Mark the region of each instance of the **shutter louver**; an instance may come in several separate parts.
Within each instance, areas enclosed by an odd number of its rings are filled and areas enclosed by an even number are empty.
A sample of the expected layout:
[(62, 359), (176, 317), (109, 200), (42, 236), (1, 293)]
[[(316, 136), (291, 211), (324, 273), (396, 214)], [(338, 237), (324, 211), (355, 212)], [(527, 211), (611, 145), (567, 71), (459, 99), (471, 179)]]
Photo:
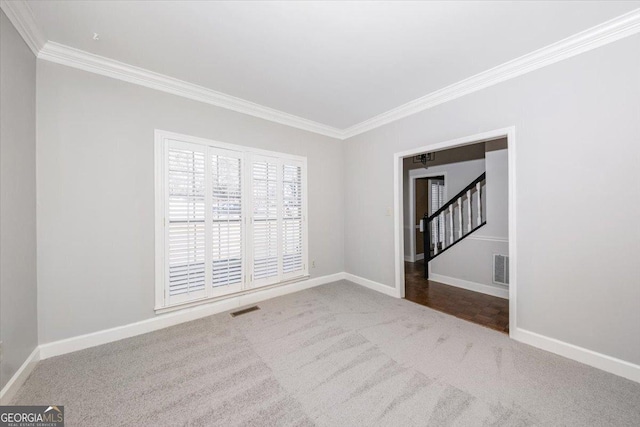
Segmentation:
[(212, 284), (213, 288), (226, 287), (241, 284), (243, 267), (242, 258), (243, 227), (242, 196), (242, 168), (241, 159), (228, 152), (224, 154), (214, 151), (211, 157), (211, 181), (212, 185), (211, 222), (211, 228), (212, 238), (211, 242)]
[(170, 146), (168, 152), (168, 237), (168, 295), (170, 300), (189, 300), (205, 296), (205, 234), (205, 151), (199, 148), (191, 149), (181, 147)]
[(273, 279), (277, 280), (279, 274), (278, 265), (278, 197), (277, 162), (266, 160), (264, 161), (254, 161), (252, 165), (253, 207), (253, 280), (257, 281)]
[(282, 185), (283, 191), (282, 205), (283, 211), (282, 215), (283, 219), (283, 272), (285, 275), (303, 271), (303, 209), (302, 186), (302, 168), (296, 165), (284, 164)]

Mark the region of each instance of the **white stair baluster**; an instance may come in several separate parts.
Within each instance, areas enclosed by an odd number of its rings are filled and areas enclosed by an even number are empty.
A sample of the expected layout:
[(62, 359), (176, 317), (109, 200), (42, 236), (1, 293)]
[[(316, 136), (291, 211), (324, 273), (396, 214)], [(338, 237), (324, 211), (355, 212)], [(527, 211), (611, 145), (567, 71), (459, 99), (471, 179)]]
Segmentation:
[(438, 238), (439, 230), (438, 221), (438, 217), (437, 217), (435, 218), (434, 218), (431, 224), (431, 232), (434, 245), (434, 257), (438, 252)]
[(467, 233), (471, 231), (472, 227), (472, 207), (471, 190), (467, 190), (467, 197), (468, 209), (467, 213), (468, 225)]
[(453, 209), (453, 205), (450, 205), (449, 208), (449, 214), (450, 234), (450, 244), (453, 244), (454, 240), (454, 224)]
[(478, 227), (482, 222), (482, 210), (481, 189), (481, 184), (479, 181), (476, 185), (477, 197), (477, 223)]
[(446, 240), (446, 225), (445, 220), (444, 211), (440, 213), (439, 218), (439, 226), (443, 228), (440, 230), (439, 228), (440, 240), (442, 244), (442, 248), (444, 251)]
[(459, 226), (458, 235), (458, 239), (462, 239), (462, 218), (463, 214), (462, 203), (462, 199), (460, 196), (458, 199), (458, 208), (459, 212), (458, 217), (458, 228)]

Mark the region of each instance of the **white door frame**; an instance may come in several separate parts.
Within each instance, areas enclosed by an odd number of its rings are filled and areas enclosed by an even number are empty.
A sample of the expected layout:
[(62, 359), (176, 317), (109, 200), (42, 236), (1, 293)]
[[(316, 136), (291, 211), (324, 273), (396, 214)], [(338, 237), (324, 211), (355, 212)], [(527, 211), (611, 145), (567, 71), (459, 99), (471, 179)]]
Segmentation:
[(440, 172), (440, 173), (424, 171), (420, 169), (413, 169), (408, 171), (409, 175), (409, 210), (410, 208), (409, 216), (410, 234), (409, 232), (410, 251), (409, 255), (405, 259), (410, 262), (417, 262), (417, 258), (415, 230), (416, 230), (415, 223), (415, 182), (417, 179), (438, 177), (440, 176), (444, 176), (444, 199), (448, 200), (446, 172)]
[(509, 277), (509, 323), (510, 337), (516, 331), (517, 307), (516, 301), (517, 277), (516, 210), (516, 147), (515, 126), (499, 129), (415, 148), (406, 151), (395, 153), (393, 157), (394, 165), (394, 212), (395, 270), (396, 275), (395, 282), (395, 292), (401, 298), (405, 298), (404, 272), (404, 236), (403, 217), (403, 159), (421, 153), (438, 151), (506, 137), (508, 141), (508, 183), (509, 195), (508, 204), (509, 222), (508, 229), (510, 266)]

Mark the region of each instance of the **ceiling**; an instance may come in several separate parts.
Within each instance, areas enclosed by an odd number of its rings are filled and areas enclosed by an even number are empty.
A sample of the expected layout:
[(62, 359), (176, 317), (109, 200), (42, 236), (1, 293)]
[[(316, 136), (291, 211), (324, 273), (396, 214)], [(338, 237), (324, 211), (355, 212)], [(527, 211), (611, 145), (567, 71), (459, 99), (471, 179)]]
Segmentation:
[[(599, 2), (559, 1), (549, 2), (286, 2), (103, 1), (29, 1), (35, 20), (46, 39), (183, 80), (310, 120), (341, 129), (346, 128), (451, 84), (574, 34), (639, 7), (640, 2), (605, 1)], [(93, 40), (94, 31), (100, 35), (99, 41)]]

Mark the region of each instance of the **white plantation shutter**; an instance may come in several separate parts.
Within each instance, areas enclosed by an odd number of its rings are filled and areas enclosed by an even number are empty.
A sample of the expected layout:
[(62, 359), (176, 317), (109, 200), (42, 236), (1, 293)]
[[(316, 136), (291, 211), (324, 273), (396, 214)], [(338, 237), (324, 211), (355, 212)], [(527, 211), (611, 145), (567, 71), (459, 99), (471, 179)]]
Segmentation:
[[(430, 215), (431, 215), (441, 208), (445, 202), (444, 197), (444, 181), (440, 179), (430, 179), (431, 187), (431, 192)], [(440, 241), (444, 238), (445, 232), (444, 224), (438, 220), (433, 222), (433, 224), (439, 224), (440, 232), (439, 231)], [(432, 242), (437, 239), (436, 230), (434, 226), (432, 229)]]
[(278, 163), (276, 159), (259, 156), (254, 156), (252, 163), (252, 191), (253, 219), (252, 224), (253, 232), (252, 236), (253, 250), (253, 278), (254, 286), (263, 285), (277, 282), (279, 277), (279, 252), (278, 237), (280, 224), (278, 204)]
[(303, 271), (303, 214), (302, 171), (302, 165), (293, 163), (283, 163), (282, 168), (283, 177), (282, 182), (283, 197), (282, 195), (282, 245), (283, 253), (282, 257), (283, 267), (283, 274), (286, 276), (294, 276)]
[(169, 145), (167, 160), (167, 204), (166, 211), (167, 225), (166, 229), (167, 251), (167, 298), (173, 303), (206, 297), (205, 250), (205, 156), (205, 148), (198, 145), (172, 141)]
[(241, 153), (235, 153), (231, 151), (210, 148), (211, 204), (211, 258), (213, 294), (226, 293), (232, 290), (240, 290), (243, 278), (243, 228), (242, 163)]
[(268, 152), (263, 155), (241, 147), (156, 130), (156, 309), (162, 310), (185, 304), (245, 291), (302, 277), (307, 274), (306, 181), (306, 160), (299, 157)]

